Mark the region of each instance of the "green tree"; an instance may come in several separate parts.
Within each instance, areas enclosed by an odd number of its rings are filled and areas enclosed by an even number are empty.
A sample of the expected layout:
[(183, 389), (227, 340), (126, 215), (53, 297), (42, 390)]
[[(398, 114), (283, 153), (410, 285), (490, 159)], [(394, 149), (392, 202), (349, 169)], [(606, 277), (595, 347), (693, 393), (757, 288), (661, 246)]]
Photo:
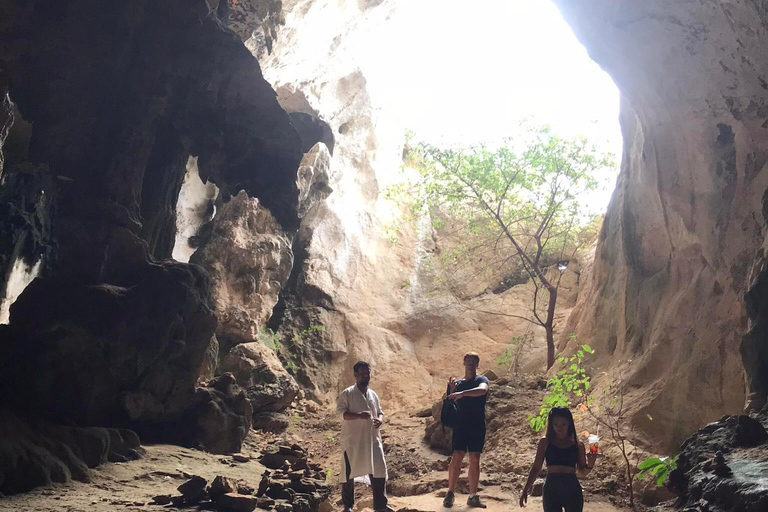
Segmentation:
[[(467, 243), (454, 251), (471, 260), (483, 248), (491, 247), (494, 252), (504, 255), (505, 262), (515, 260), (514, 267), (534, 284), (530, 317), (511, 315), (543, 327), (546, 333), (548, 369), (555, 363), (554, 322), (561, 272), (548, 275), (546, 269), (559, 262), (567, 262), (585, 238), (585, 230), (594, 229), (585, 200), (585, 193), (597, 188), (601, 171), (615, 167), (612, 156), (601, 152), (584, 138), (565, 138), (554, 135), (548, 127), (528, 129), (521, 138), (505, 140), (505, 145), (494, 149), (485, 146), (442, 148), (427, 143), (409, 144), (406, 162), (418, 172), (418, 178), (396, 190), (390, 196), (405, 197), (414, 211), (429, 212), (436, 224), (449, 223)], [(458, 254), (452, 254), (455, 262), (462, 257)]]

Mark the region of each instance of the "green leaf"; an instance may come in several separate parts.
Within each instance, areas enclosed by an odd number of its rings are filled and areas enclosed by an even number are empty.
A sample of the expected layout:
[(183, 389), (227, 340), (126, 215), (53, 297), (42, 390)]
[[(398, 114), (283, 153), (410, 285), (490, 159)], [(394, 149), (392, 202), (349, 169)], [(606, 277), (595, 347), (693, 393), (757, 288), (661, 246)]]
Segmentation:
[(651, 457), (645, 459), (638, 464), (638, 468), (642, 470), (650, 468), (662, 463), (662, 462), (659, 458), (655, 457)]
[(581, 346), (585, 353), (592, 354), (594, 353), (594, 351), (589, 345), (585, 344)]
[(646, 415), (649, 420), (652, 421), (653, 421), (653, 419), (651, 415), (649, 414)]

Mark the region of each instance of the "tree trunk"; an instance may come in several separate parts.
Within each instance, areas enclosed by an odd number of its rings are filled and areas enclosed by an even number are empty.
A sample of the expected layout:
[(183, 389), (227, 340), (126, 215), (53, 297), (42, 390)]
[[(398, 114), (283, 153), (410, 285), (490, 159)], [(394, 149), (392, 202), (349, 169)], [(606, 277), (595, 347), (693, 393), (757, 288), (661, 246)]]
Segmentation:
[(554, 328), (554, 317), (558, 291), (556, 287), (549, 285), (547, 289), (549, 293), (549, 300), (547, 310), (547, 317), (544, 326), (546, 332), (547, 352), (547, 369), (551, 368), (555, 362)]

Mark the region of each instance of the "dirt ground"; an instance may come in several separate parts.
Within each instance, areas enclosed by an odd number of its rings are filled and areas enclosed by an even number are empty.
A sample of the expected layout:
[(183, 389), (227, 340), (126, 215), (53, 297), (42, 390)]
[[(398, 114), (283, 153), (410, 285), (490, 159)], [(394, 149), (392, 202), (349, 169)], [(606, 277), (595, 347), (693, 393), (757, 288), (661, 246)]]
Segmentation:
[[(191, 475), (199, 475), (210, 481), (219, 474), (257, 487), (264, 467), (255, 460), (263, 446), (278, 438), (282, 441), (299, 444), (309, 450), (311, 460), (324, 468), (335, 490), (326, 512), (341, 510), (338, 490), (340, 450), (338, 443), (341, 419), (327, 407), (320, 407), (313, 403), (304, 402), (291, 411), (292, 423), (287, 432), (279, 436), (252, 431), (241, 452), (252, 460), (238, 463), (230, 456), (213, 455), (200, 451), (165, 445), (147, 446), (146, 458), (134, 462), (105, 465), (93, 471), (91, 484), (82, 483), (38, 489), (30, 493), (0, 499), (0, 510), (23, 512), (107, 512), (176, 510), (151, 503), (154, 495), (177, 494), (176, 488)], [(537, 436), (527, 425), (526, 416), (537, 410), (543, 392), (533, 384), (536, 380), (521, 380), (501, 386), (492, 384), (489, 402), (489, 427), (485, 453), (481, 461), (481, 494), (490, 512), (519, 510), (517, 501), (535, 452)], [(423, 440), (427, 418), (414, 416), (418, 411), (399, 411), (388, 417), (382, 431), (390, 478), (389, 485), (390, 504), (398, 511), (444, 511), (441, 500), (447, 488), (447, 471), (449, 455), (430, 449)], [(596, 470), (582, 482), (585, 492), (586, 512), (619, 512), (626, 501), (619, 467), (602, 457)], [(370, 492), (364, 485), (358, 483), (356, 511), (370, 512), (372, 504)], [(460, 480), (454, 512), (466, 510), (466, 468)], [(531, 497), (526, 510), (541, 510), (540, 497)]]

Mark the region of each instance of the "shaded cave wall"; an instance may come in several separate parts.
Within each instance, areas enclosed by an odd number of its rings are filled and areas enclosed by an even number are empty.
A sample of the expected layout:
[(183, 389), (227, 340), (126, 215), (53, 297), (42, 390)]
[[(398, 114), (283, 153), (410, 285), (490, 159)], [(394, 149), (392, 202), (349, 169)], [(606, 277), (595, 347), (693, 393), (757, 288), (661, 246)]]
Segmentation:
[[(751, 408), (760, 408), (765, 402), (768, 378), (765, 335), (744, 335), (764, 320), (754, 313), (750, 324), (744, 295), (763, 271), (766, 222), (763, 200), (768, 184), (768, 60), (766, 56), (768, 9), (762, 2), (672, 1), (555, 0), (592, 58), (612, 76), (623, 96), (621, 122), (625, 143), (622, 168), (600, 237), (591, 278), (565, 330), (598, 348), (597, 367), (622, 372), (636, 425), (670, 450), (700, 425), (742, 409), (748, 393)], [(753, 311), (764, 311), (761, 292), (753, 292)]]
[[(1, 0), (0, 5), (0, 93), (10, 98), (31, 131), (25, 152), (7, 151), (0, 179), (0, 266), (3, 274), (17, 256), (32, 262), (45, 256), (42, 276), (29, 286), (11, 308), (10, 326), (0, 326), (0, 384), (2, 405), (64, 423), (129, 426), (163, 439), (194, 444), (214, 428), (220, 432), (201, 443), (213, 451), (236, 451), (251, 422), (247, 400), (224, 381), (217, 389), (195, 387), (217, 324), (208, 276), (201, 268), (169, 260), (176, 232), (175, 209), (188, 158), (196, 155), (200, 176), (219, 185), (223, 201), (243, 190), (269, 210), (283, 230), (298, 229), (296, 170), (302, 157), (302, 143), (255, 60), (236, 35), (226, 28), (205, 0), (114, 3), (86, 0), (63, 2)], [(7, 105), (0, 123), (6, 127)], [(21, 239), (24, 250), (13, 252)]]

